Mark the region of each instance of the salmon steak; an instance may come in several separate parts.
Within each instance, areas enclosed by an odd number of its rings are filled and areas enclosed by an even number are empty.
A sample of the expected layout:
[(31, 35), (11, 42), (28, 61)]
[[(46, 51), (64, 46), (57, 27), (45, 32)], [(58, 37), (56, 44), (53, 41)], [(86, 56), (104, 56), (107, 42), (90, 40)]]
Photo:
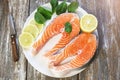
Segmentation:
[[(38, 40), (33, 43), (32, 48), (32, 54), (35, 55), (39, 52), (50, 39), (56, 35), (61, 34), (62, 34), (62, 36), (59, 40), (57, 44), (55, 44), (53, 48), (46, 52), (44, 55), (47, 57), (52, 55), (62, 48), (66, 46), (66, 44), (68, 44), (74, 37), (78, 36), (78, 35), (80, 31), (80, 20), (78, 15), (74, 13), (65, 13), (58, 15), (46, 28), (42, 35)], [(72, 26), (72, 31), (69, 33), (65, 32), (65, 26), (64, 26), (66, 22), (69, 22)]]
[[(49, 57), (50, 61), (50, 63), (49, 67), (53, 70), (58, 72), (61, 71), (71, 70), (81, 67), (87, 63), (94, 55), (96, 48), (97, 43), (96, 36), (96, 35), (89, 33), (81, 33), (81, 34), (74, 38), (72, 42), (67, 45), (64, 49), (64, 50), (57, 54)], [(69, 61), (65, 63), (61, 64), (61, 62), (62, 62), (69, 57), (70, 57), (73, 56), (75, 57), (73, 58)]]

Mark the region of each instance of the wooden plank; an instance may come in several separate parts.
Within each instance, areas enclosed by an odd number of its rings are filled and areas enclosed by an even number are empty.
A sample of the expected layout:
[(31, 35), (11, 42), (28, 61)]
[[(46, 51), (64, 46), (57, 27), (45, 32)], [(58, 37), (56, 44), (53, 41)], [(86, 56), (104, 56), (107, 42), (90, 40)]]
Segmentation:
[[(12, 7), (13, 9), (13, 15), (15, 20), (17, 32), (18, 35), (21, 34), (21, 31), (23, 27), (25, 21), (28, 15), (29, 5), (29, 0), (16, 0), (18, 1), (14, 0), (10, 0), (11, 9)], [(26, 80), (26, 58), (25, 58), (21, 47), (19, 47), (19, 49), (20, 59), (18, 63), (14, 65), (15, 75), (14, 77), (13, 75), (13, 79), (16, 80)]]
[(14, 66), (12, 65), (10, 64), (12, 64), (10, 52), (9, 54), (10, 47), (9, 49), (10, 45), (9, 47), (9, 35), (8, 34), (10, 33), (9, 28), (7, 24), (7, 19), (8, 5), (8, 1), (6, 0), (2, 0), (4, 1), (0, 1), (0, 62), (1, 60), (0, 67), (0, 80), (10, 79), (9, 78), (11, 79), (12, 78), (11, 75), (13, 72), (14, 71), (12, 67)]
[(28, 7), (29, 1), (27, 0), (23, 1), (25, 0), (8, 0), (10, 1), (6, 0), (2, 0), (1, 2), (0, 0), (0, 17), (1, 15), (0, 20), (0, 34), (1, 32), (0, 41), (0, 61), (2, 61), (0, 65), (0, 80), (25, 80), (26, 78), (26, 60), (23, 54), (21, 47), (19, 47), (19, 50), (20, 58), (18, 62), (14, 63), (12, 59), (11, 49), (10, 40), (10, 29), (8, 21), (8, 8), (9, 10), (8, 4), (8, 2), (11, 7), (12, 7), (13, 11), (13, 16), (15, 20), (17, 32), (18, 36), (19, 35), (23, 26), (23, 22), (24, 23), (26, 18), (28, 15)]
[[(94, 71), (97, 72), (98, 67), (97, 69), (98, 63), (97, 65), (98, 61), (97, 63), (97, 58), (95, 58), (99, 55), (96, 55), (93, 61), (90, 65), (89, 64), (87, 68), (86, 66), (86, 69), (79, 74), (79, 79), (77, 80), (98, 80), (96, 79), (98, 78), (94, 78), (94, 76), (96, 77), (96, 75), (98, 76), (98, 74), (96, 74), (94, 74)], [(89, 13), (94, 14), (96, 17), (96, 2), (95, 1), (97, 0), (89, 0), (91, 1), (85, 0), (78, 0), (80, 6)], [(99, 54), (97, 50), (96, 54)], [(98, 46), (98, 48), (99, 48), (99, 47)]]

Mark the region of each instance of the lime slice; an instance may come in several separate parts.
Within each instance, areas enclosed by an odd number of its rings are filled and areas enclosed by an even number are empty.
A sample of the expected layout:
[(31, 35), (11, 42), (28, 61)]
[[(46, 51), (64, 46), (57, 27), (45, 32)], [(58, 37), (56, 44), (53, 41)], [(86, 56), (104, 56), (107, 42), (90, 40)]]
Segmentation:
[(35, 25), (29, 24), (23, 28), (23, 32), (28, 32), (32, 34), (35, 39), (38, 35), (39, 33), (39, 31)]
[(97, 27), (98, 23), (97, 19), (94, 15), (90, 14), (85, 14), (87, 15), (82, 16), (80, 22), (80, 26), (82, 31), (84, 32), (88, 32), (89, 33), (94, 31)]
[(43, 28), (43, 24), (41, 24), (37, 23), (33, 18), (30, 22), (30, 24), (36, 25), (37, 29), (38, 27), (39, 32), (41, 32)]
[(19, 37), (19, 41), (20, 45), (24, 48), (29, 48), (32, 44), (34, 42), (34, 38), (31, 34), (27, 32), (23, 32)]

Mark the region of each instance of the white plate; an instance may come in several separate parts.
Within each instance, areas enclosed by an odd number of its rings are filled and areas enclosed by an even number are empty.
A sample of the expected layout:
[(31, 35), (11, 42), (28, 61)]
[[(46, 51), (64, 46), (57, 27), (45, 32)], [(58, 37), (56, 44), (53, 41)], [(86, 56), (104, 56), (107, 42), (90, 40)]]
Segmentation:
[[(25, 55), (25, 56), (30, 64), (37, 70), (42, 73), (48, 76), (59, 78), (69, 77), (77, 74), (84, 70), (85, 68), (80, 69), (82, 68), (74, 70), (64, 75), (60, 74), (62, 75), (55, 75), (52, 73), (51, 72), (47, 67), (48, 66), (44, 66), (48, 64), (47, 63), (46, 61), (42, 56), (41, 58), (40, 52), (38, 55), (34, 56), (31, 55), (31, 49), (23, 49), (23, 51)], [(85, 14), (87, 14), (87, 12), (83, 9), (80, 7), (79, 7), (76, 12), (79, 16), (80, 17), (84, 15)], [(34, 18), (34, 14), (36, 11), (37, 10), (33, 11), (29, 17), (27, 19), (24, 25), (24, 27), (28, 24), (31, 19)], [(52, 9), (51, 8), (50, 3), (46, 3), (48, 4), (43, 5), (44, 7)], [(49, 20), (45, 26), (45, 27), (49, 24), (50, 20)], [(97, 31), (94, 33), (98, 35), (97, 32)], [(68, 2), (67, 4), (69, 4)]]

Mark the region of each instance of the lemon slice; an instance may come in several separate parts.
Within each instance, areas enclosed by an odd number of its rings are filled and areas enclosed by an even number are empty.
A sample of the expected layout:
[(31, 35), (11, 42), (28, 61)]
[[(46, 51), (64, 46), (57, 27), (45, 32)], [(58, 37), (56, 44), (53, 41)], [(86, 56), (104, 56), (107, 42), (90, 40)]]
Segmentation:
[(25, 29), (24, 27), (22, 32), (28, 32), (32, 34), (35, 39), (38, 35), (39, 33), (39, 31), (35, 25), (29, 24), (26, 26), (25, 25)]
[(80, 22), (80, 26), (82, 31), (84, 32), (88, 32), (89, 33), (94, 31), (97, 27), (98, 23), (97, 19), (94, 15), (90, 14), (85, 14), (87, 15), (82, 16)]
[(19, 41), (20, 45), (24, 48), (29, 48), (32, 44), (34, 42), (34, 38), (31, 34), (27, 32), (23, 32), (19, 37)]
[(41, 24), (37, 23), (33, 18), (30, 22), (30, 24), (36, 25), (37, 29), (38, 27), (39, 32), (41, 32), (43, 28), (43, 24)]

